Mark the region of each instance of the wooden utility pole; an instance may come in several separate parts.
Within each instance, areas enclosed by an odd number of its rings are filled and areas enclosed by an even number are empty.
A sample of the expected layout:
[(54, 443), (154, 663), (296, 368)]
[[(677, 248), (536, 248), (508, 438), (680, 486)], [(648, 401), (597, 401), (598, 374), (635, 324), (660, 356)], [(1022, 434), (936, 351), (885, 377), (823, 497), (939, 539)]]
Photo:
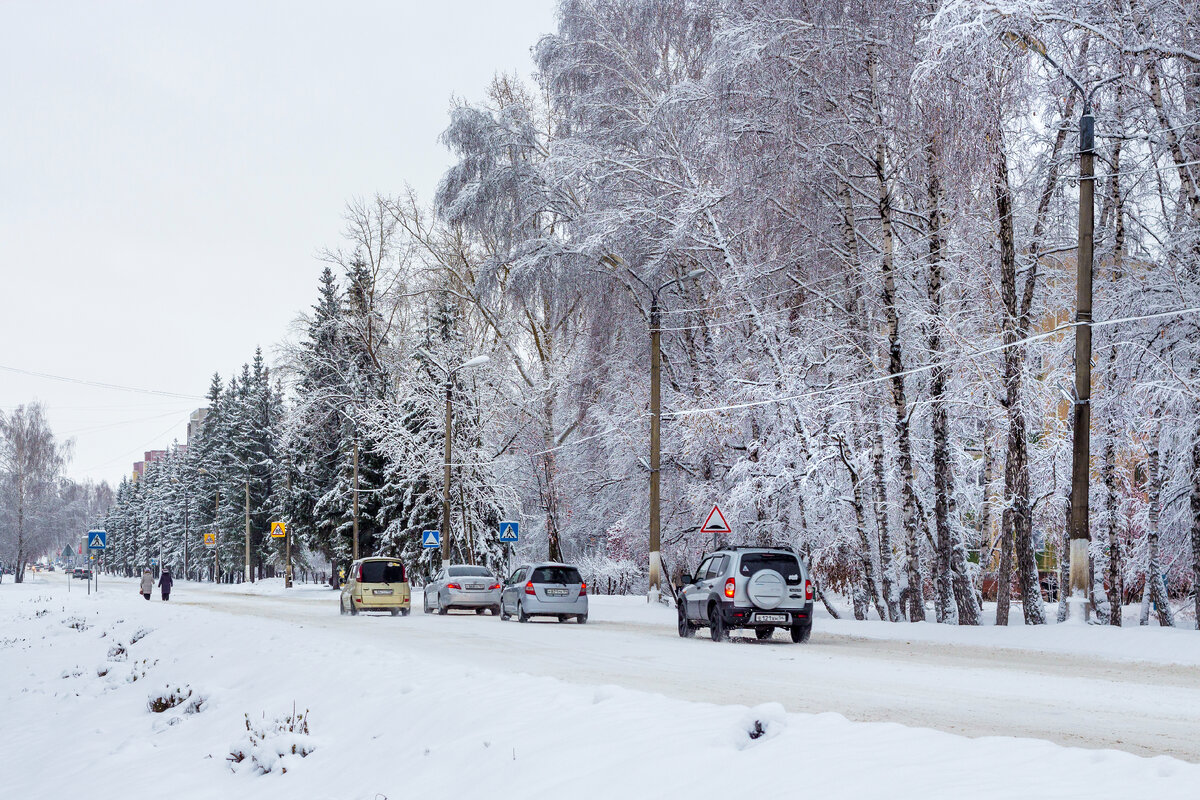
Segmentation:
[(352, 525), (353, 533), (352, 559), (356, 561), (359, 557), (359, 451), (357, 439), (356, 438), (353, 448), (353, 521)]
[(649, 535), (649, 575), (648, 598), (661, 592), (660, 515), (660, 475), (661, 349), (660, 310), (657, 292), (652, 292), (649, 321), (651, 338), (650, 418)]
[(443, 568), (450, 563), (450, 492), (451, 470), (452, 440), (451, 432), (452, 420), (452, 383), (448, 373), (445, 389), (445, 430), (444, 453), (444, 471), (441, 536), (441, 558)]
[(1075, 395), (1073, 407), (1073, 437), (1070, 515), (1070, 594), (1084, 610), (1085, 620), (1088, 614), (1087, 599), (1090, 587), (1090, 567), (1088, 555), (1088, 545), (1090, 538), (1089, 513), (1091, 346), (1094, 204), (1094, 119), (1090, 110), (1090, 95), (1086, 94), (1083, 112), (1080, 122), (1080, 167), (1077, 278), (1077, 303), (1075, 334)]
[(250, 503), (249, 480), (248, 475), (245, 481), (245, 580), (248, 581), (252, 580), (251, 563), (250, 535)]

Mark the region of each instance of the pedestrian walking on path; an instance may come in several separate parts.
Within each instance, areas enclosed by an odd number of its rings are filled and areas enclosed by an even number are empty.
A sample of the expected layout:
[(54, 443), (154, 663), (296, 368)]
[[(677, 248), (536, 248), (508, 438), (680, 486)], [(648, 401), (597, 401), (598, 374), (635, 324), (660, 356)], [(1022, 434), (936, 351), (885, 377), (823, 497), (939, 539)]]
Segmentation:
[(173, 583), (173, 578), (169, 568), (164, 568), (158, 584), (161, 589), (161, 596), (163, 601), (168, 601)]
[(146, 568), (143, 572), (141, 579), (139, 591), (146, 600), (149, 601), (154, 585), (154, 580), (150, 569)]

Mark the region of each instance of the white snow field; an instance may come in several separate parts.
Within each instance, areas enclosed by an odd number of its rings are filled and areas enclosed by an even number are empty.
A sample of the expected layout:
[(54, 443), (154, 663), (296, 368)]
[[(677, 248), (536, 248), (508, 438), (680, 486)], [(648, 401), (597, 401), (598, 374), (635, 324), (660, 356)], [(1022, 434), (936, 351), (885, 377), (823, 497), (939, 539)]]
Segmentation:
[[(446, 796), (611, 798), (746, 797), (1197, 798), (1200, 748), (1200, 639), (1195, 631), (1072, 627), (955, 629), (941, 626), (841, 622), (818, 617), (811, 643), (795, 646), (782, 635), (767, 643), (677, 638), (672, 611), (632, 598), (593, 597), (590, 624), (519, 623), (472, 615), (424, 616), (417, 605), (411, 617), (337, 615), (337, 594), (323, 587), (301, 586), (286, 593), (276, 580), (243, 587), (178, 583), (170, 603), (142, 600), (131, 581), (103, 578), (97, 595), (53, 572), (20, 586), (0, 584), (0, 780), (4, 796), (26, 798), (337, 798), (371, 800)], [(294, 709), (307, 715), (308, 733), (277, 730)], [(174, 695), (179, 703), (156, 714), (147, 701)], [(766, 733), (754, 740), (748, 734), (757, 720)]]

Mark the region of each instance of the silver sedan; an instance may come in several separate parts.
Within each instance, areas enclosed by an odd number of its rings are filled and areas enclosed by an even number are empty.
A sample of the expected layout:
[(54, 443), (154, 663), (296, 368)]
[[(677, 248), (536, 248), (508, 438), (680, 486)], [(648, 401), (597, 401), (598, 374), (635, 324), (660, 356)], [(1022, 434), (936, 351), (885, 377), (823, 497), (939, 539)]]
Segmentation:
[(451, 565), (440, 570), (424, 588), (424, 610), (426, 614), (435, 611), (444, 616), (452, 608), (475, 610), (475, 614), (482, 614), (489, 609), (493, 615), (500, 614), (501, 583), (487, 567), (468, 565)]

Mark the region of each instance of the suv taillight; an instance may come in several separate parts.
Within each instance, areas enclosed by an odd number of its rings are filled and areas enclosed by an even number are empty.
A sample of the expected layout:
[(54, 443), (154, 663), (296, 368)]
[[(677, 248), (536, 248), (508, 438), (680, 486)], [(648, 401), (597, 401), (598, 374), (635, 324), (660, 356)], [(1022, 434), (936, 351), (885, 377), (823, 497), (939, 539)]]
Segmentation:
[(357, 567), (356, 574), (356, 582), (361, 583), (363, 582), (363, 578), (362, 573), (363, 568), (361, 564)]
[(578, 597), (582, 597), (586, 596), (587, 590), (587, 586), (586, 582), (582, 582)]
[(730, 599), (734, 598), (736, 589), (736, 583), (735, 579), (731, 577), (726, 580), (724, 590), (725, 597)]
[(811, 581), (806, 579), (805, 584), (805, 597), (806, 601), (813, 601), (813, 587)]
[(534, 587), (531, 581), (527, 581), (525, 585), (524, 591), (526, 595), (532, 596), (536, 594)]

